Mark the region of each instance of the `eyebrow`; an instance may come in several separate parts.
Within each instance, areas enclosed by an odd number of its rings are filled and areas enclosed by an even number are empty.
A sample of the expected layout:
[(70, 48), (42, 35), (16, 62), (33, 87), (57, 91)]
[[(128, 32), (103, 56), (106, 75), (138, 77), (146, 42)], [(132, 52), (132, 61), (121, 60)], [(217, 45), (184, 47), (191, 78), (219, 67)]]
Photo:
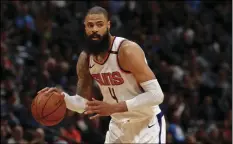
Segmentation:
[(105, 23), (102, 21), (98, 21), (95, 23)]
[(86, 23), (105, 23), (102, 21), (92, 22), (90, 21)]

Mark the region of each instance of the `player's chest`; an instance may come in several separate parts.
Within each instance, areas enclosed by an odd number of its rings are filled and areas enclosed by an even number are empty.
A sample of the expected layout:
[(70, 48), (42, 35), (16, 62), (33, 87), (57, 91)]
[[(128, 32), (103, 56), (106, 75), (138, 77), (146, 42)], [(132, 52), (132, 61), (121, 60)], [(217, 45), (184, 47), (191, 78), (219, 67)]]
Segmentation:
[(91, 68), (89, 68), (90, 73), (93, 79), (101, 86), (115, 86), (122, 85), (124, 82), (124, 77), (122, 73), (121, 74), (120, 70), (114, 67), (110, 66), (105, 66), (107, 65), (103, 66), (103, 65), (100, 66), (96, 64), (96, 66), (94, 66)]

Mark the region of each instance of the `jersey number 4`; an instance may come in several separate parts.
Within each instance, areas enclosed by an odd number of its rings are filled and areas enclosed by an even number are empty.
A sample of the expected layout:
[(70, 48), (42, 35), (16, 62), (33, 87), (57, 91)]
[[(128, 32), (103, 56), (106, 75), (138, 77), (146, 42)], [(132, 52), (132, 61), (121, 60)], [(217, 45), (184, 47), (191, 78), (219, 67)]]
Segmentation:
[(110, 88), (109, 86), (109, 90), (110, 94), (115, 101), (116, 99), (117, 104), (118, 102), (118, 100), (115, 93), (114, 88)]

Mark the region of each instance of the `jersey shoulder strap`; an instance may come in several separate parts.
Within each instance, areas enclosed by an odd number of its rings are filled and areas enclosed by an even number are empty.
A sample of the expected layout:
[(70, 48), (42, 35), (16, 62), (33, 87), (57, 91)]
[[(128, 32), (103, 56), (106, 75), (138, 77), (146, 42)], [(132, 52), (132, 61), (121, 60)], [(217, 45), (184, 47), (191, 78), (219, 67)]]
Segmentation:
[(116, 37), (115, 41), (114, 42), (113, 46), (110, 52), (112, 54), (118, 54), (119, 47), (121, 46), (122, 42), (126, 40), (125, 38), (121, 37)]

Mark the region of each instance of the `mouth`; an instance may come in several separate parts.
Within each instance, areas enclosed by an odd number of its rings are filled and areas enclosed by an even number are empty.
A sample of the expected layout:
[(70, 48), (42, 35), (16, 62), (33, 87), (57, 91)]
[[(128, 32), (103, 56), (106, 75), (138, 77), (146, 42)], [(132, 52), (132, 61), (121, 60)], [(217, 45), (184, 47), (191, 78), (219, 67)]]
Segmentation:
[(91, 38), (93, 40), (100, 40), (100, 36), (98, 35), (92, 35)]
[(100, 40), (100, 38), (96, 37), (92, 37), (92, 40)]

